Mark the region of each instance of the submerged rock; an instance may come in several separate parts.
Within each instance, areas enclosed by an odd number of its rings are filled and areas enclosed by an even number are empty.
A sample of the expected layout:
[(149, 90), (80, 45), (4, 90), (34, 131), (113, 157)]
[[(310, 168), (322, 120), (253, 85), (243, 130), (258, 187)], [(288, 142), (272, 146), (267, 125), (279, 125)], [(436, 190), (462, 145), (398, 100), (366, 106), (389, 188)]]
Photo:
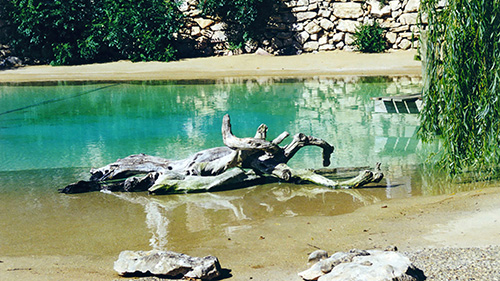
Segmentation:
[(118, 260), (114, 264), (114, 270), (123, 275), (138, 273), (157, 275), (179, 278), (192, 278), (206, 280), (210, 280), (219, 277), (221, 273), (221, 268), (218, 260), (215, 256), (197, 257), (192, 257), (184, 254), (167, 251), (152, 250), (150, 251), (122, 251), (119, 256)]
[(396, 280), (414, 281), (425, 280), (425, 277), (422, 271), (413, 266), (409, 259), (405, 256), (397, 252), (392, 251), (370, 250), (366, 251), (360, 250), (352, 250), (349, 252), (339, 252), (326, 259), (324, 259), (314, 264), (311, 268), (299, 273), (299, 276), (306, 280), (331, 281), (351, 280), (356, 281), (371, 280), (375, 281)]

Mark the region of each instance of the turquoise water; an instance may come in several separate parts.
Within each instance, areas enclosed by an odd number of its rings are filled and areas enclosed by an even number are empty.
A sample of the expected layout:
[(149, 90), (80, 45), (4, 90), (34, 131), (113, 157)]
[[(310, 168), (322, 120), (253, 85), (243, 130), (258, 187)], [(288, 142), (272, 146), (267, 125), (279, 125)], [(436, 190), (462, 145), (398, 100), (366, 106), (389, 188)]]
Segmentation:
[[(395, 79), (367, 78), (283, 80), (279, 79), (221, 81), (59, 84), (47, 85), (0, 85), (0, 211), (4, 217), (0, 222), (0, 244), (5, 255), (48, 254), (89, 254), (116, 255), (123, 249), (167, 248), (184, 252), (209, 246), (204, 238), (245, 231), (261, 222), (283, 217), (337, 215), (352, 211), (364, 205), (393, 198), (403, 198), (421, 194), (421, 179), (418, 169), (426, 150), (415, 136), (419, 122), (417, 115), (375, 113), (371, 97), (415, 93), (420, 91), (420, 79), (403, 77)], [(275, 184), (217, 193), (151, 197), (144, 193), (132, 194), (108, 194), (96, 192), (87, 194), (67, 195), (57, 193), (57, 189), (69, 183), (86, 178), (91, 167), (99, 167), (131, 154), (144, 153), (171, 159), (180, 159), (200, 150), (223, 145), (220, 133), (222, 116), (228, 112), (231, 116), (234, 134), (240, 137), (253, 136), (260, 123), (268, 124), (270, 140), (286, 130), (292, 135), (300, 132), (326, 140), (335, 147), (331, 167), (355, 167), (372, 166), (377, 162), (382, 162), (386, 179), (374, 188), (352, 191), (338, 191), (310, 185)], [(289, 164), (293, 167), (321, 168), (321, 149), (312, 147), (301, 150)]]
[[(328, 141), (336, 147), (332, 167), (344, 167), (372, 165), (376, 162), (418, 164), (414, 156), (418, 142), (414, 136), (418, 121), (417, 115), (374, 114), (370, 97), (386, 95), (391, 84), (383, 83), (352, 84), (333, 80), (306, 81), (296, 82), (271, 82), (244, 81), (237, 84), (214, 83), (178, 84), (139, 83), (135, 84), (100, 84), (36, 86), (0, 86), (0, 171), (12, 171), (40, 169), (102, 166), (119, 158), (136, 153), (144, 153), (174, 159), (182, 158), (202, 149), (223, 145), (220, 134), (222, 116), (227, 113), (231, 115), (234, 133), (240, 137), (253, 136), (257, 127), (262, 123), (268, 124), (270, 139), (284, 132), (310, 134)], [(299, 162), (306, 161), (307, 166), (318, 167), (318, 150), (312, 149), (298, 155)], [(419, 83), (405, 85), (406, 91), (419, 92)]]

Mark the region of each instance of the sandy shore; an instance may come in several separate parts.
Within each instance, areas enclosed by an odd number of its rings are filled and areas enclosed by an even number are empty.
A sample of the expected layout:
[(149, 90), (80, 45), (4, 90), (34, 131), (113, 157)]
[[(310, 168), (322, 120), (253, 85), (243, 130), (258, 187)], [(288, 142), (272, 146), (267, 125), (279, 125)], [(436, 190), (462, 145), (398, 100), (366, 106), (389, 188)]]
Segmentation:
[[(350, 214), (327, 217), (323, 216), (307, 217), (282, 217), (262, 222), (259, 226), (232, 236), (229, 242), (226, 237), (214, 237), (210, 244), (217, 245), (223, 244), (224, 248), (214, 249), (199, 249), (191, 255), (205, 255), (209, 252), (218, 256), (223, 267), (231, 270), (233, 277), (229, 280), (300, 280), (296, 273), (307, 268), (307, 255), (318, 247), (332, 253), (336, 251), (344, 251), (354, 248), (362, 249), (383, 248), (394, 244), (402, 251), (414, 251), (425, 248), (446, 247), (485, 247), (491, 245), (500, 245), (500, 188), (487, 188), (450, 195), (426, 196), (386, 201), (363, 207)], [(68, 256), (0, 256), (0, 280), (109, 280), (122, 279), (112, 269), (113, 262), (118, 257)], [(292, 256), (285, 254), (291, 252), (296, 254)]]
[[(227, 237), (213, 237), (212, 245), (225, 245), (216, 249), (199, 249), (190, 255), (204, 256), (208, 253), (216, 255), (220, 260), (223, 267), (231, 270), (233, 277), (229, 280), (300, 280), (296, 273), (307, 268), (307, 255), (318, 247), (330, 252), (343, 251), (353, 248), (365, 249), (384, 248), (389, 245), (395, 245), (401, 250), (413, 250), (436, 247), (482, 247), (500, 244), (500, 188), (495, 187), (449, 195), (415, 197), (410, 199), (391, 200), (363, 207), (352, 213), (336, 216), (294, 217), (282, 217), (261, 222), (259, 226), (234, 235), (229, 242)], [(188, 79), (214, 79), (226, 77), (249, 77), (277, 76), (284, 77), (364, 75), (420, 75), (420, 63), (413, 60), (415, 51), (378, 54), (365, 54), (333, 52), (286, 57), (274, 57), (251, 55), (212, 58), (192, 59), (169, 63), (142, 63), (120, 62), (92, 65), (62, 67), (36, 66), (25, 67), (13, 70), (0, 71), (0, 82), (57, 81), (97, 81)], [(111, 269), (116, 256), (5, 256), (0, 251), (0, 280), (107, 280), (122, 279)]]
[(122, 61), (110, 63), (74, 66), (31, 66), (10, 70), (0, 71), (0, 83), (11, 82), (59, 81), (102, 81), (163, 80), (216, 79), (227, 77), (240, 77), (244, 78), (271, 77), (349, 76), (356, 75), (364, 76), (383, 75), (421, 75), (421, 62), (413, 60), (417, 51), (396, 51), (379, 54), (365, 54), (350, 52), (333, 51), (295, 56), (288, 56), (276, 57), (251, 54), (227, 57), (216, 57), (189, 59), (169, 63), (157, 62), (142, 62), (134, 63), (127, 61)]

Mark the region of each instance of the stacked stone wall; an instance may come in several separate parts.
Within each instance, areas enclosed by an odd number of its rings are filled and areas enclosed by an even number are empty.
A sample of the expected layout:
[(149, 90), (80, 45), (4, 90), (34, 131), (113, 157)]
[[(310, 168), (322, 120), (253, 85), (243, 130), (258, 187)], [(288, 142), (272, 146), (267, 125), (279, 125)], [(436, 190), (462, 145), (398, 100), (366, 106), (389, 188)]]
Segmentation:
[(236, 53), (250, 53), (260, 48), (272, 54), (296, 54), (304, 52), (311, 52), (335, 50), (341, 50), (350, 51), (355, 50), (353, 35), (359, 25), (376, 21), (385, 29), (384, 35), (389, 49), (395, 50), (400, 49), (405, 50), (418, 47), (419, 27), (417, 23), (420, 0), (397, 0), (385, 1), (384, 4), (377, 0), (283, 0), (276, 13), (271, 16), (264, 34), (257, 41), (249, 42), (241, 49), (231, 50), (227, 34), (227, 25), (214, 18), (204, 17), (198, 7), (198, 2), (194, 0), (188, 0), (181, 5), (180, 9), (187, 17), (187, 26), (178, 34), (181, 53), (189, 53), (193, 56), (208, 55), (228, 55)]

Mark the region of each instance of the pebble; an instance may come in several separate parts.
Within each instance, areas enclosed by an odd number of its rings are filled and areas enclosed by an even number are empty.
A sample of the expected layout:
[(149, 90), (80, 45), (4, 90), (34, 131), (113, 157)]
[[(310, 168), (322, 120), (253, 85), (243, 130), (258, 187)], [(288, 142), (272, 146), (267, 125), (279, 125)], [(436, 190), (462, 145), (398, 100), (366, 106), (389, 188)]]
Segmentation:
[(403, 252), (416, 267), (422, 270), (427, 278), (426, 281), (471, 280), (494, 281), (500, 281), (500, 246), (490, 246), (478, 248), (429, 248), (421, 250)]
[(308, 262), (316, 262), (320, 260), (328, 258), (328, 254), (326, 251), (322, 250), (316, 250), (310, 254), (308, 258)]

